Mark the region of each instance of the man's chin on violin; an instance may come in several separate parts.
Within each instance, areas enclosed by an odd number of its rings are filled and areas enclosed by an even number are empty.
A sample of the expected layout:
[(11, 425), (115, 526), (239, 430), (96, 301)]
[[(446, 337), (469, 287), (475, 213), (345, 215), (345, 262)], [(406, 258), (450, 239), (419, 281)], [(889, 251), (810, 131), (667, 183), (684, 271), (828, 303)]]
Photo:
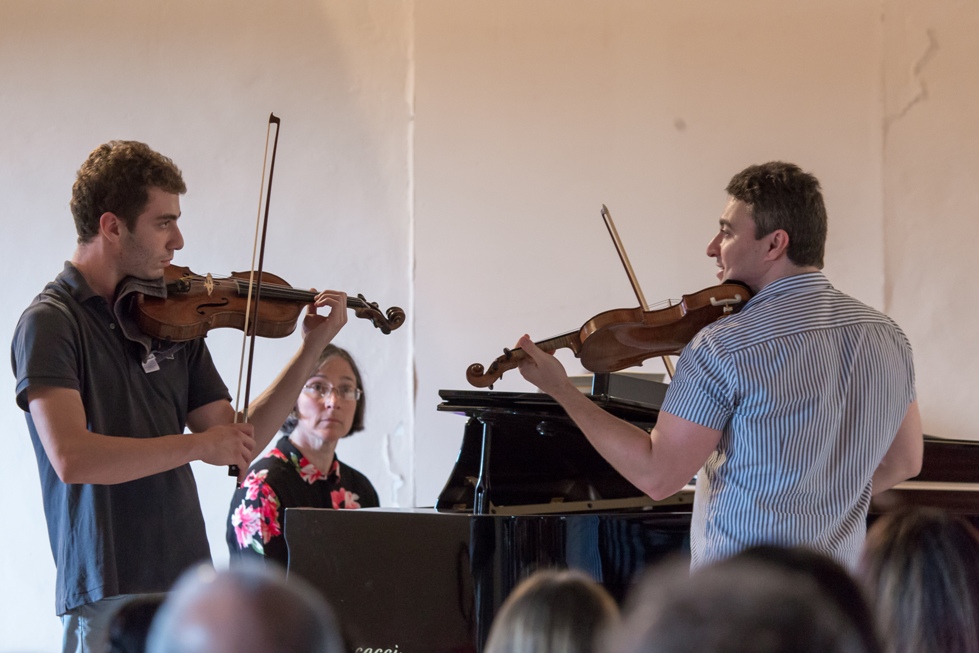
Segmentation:
[(116, 218), (114, 214), (105, 214), (102, 218), (103, 228), (108, 230), (109, 242), (116, 247), (120, 266), (118, 281), (128, 275), (146, 279), (161, 279), (165, 270), (171, 264), (175, 252), (183, 248), (184, 240), (178, 225), (180, 214), (179, 196), (156, 187), (152, 187), (147, 190), (147, 204), (131, 224), (124, 220)]

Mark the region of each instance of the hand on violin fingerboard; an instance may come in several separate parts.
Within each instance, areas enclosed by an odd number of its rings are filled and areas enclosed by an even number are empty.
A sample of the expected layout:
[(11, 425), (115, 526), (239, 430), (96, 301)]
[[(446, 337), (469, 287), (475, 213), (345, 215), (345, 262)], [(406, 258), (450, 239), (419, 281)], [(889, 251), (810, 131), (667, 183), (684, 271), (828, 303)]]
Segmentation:
[(517, 346), (527, 354), (518, 364), (519, 371), (526, 380), (532, 383), (545, 393), (553, 395), (569, 387), (576, 392), (562, 363), (552, 354), (544, 351), (533, 342), (527, 334), (518, 339)]
[[(326, 290), (317, 294), (313, 303), (307, 305), (307, 313), (303, 320), (303, 333), (304, 339), (313, 336), (321, 336), (325, 339), (322, 345), (328, 344), (337, 334), (347, 322), (347, 294), (341, 291)], [(329, 307), (329, 313), (325, 315), (319, 315), (317, 309), (322, 307)]]

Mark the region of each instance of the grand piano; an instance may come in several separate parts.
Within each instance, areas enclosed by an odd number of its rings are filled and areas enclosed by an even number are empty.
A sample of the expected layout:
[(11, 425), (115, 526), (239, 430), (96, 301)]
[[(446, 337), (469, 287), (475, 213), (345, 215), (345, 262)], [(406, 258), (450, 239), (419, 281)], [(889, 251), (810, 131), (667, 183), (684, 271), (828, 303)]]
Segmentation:
[[(494, 615), (513, 587), (537, 568), (564, 567), (584, 570), (621, 601), (646, 567), (670, 556), (688, 556), (693, 486), (664, 501), (653, 501), (625, 480), (601, 458), (554, 400), (544, 394), (442, 390), (439, 410), (459, 414), (464, 430), (459, 457), (435, 505), (429, 509), (368, 509), (349, 512), (294, 507), (286, 510), (285, 535), (289, 551), (288, 573), (304, 577), (324, 594), (338, 614), (351, 650), (361, 653), (388, 651), (465, 653), (482, 651)], [(926, 439), (925, 466), (920, 476), (875, 499), (871, 516), (905, 503), (936, 505), (967, 514), (979, 525), (979, 443)], [(643, 429), (654, 426), (666, 385), (615, 374), (596, 375), (589, 396), (596, 404)]]

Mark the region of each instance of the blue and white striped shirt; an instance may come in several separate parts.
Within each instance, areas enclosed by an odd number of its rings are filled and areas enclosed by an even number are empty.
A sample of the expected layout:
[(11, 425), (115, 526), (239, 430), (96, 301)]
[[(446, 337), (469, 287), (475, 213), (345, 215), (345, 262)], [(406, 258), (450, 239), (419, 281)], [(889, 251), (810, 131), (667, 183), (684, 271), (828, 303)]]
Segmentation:
[(705, 327), (684, 349), (661, 410), (723, 433), (719, 443), (698, 474), (691, 531), (692, 567), (698, 567), (734, 554), (754, 544), (805, 545), (828, 554), (853, 569), (865, 537), (873, 473), (890, 446), (915, 394), (912, 352), (906, 336), (889, 317), (834, 289), (821, 271), (783, 278), (764, 287), (740, 312)]

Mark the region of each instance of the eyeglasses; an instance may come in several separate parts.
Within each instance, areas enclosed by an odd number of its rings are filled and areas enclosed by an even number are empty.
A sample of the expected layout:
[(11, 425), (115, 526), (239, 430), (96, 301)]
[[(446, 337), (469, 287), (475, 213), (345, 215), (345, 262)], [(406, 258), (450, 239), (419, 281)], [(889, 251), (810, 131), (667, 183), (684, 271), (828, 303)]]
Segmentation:
[(317, 382), (304, 384), (303, 392), (311, 397), (322, 399), (329, 394), (335, 394), (339, 399), (347, 401), (356, 401), (360, 399), (362, 395), (362, 390), (354, 385), (345, 384), (337, 387), (328, 384)]

